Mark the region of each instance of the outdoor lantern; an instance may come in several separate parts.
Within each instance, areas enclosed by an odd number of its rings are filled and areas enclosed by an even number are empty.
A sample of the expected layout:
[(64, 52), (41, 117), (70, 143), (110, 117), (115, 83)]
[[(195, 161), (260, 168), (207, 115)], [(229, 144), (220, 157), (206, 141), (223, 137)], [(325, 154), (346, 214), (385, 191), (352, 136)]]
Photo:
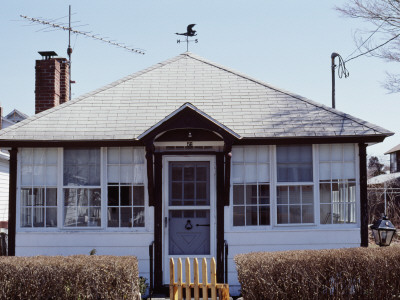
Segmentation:
[(389, 246), (396, 231), (396, 229), (386, 216), (383, 216), (382, 218), (374, 222), (371, 226), (372, 233), (375, 240), (376, 244), (382, 247), (383, 246)]

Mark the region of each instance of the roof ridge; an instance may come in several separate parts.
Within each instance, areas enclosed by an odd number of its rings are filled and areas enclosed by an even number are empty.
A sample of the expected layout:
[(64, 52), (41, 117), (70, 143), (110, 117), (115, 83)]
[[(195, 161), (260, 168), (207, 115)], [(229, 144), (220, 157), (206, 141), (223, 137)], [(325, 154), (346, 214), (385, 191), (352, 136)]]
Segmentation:
[(120, 79), (110, 83), (93, 91), (84, 94), (72, 100), (66, 102), (62, 104), (46, 110), (35, 115), (31, 116), (24, 120), (6, 128), (0, 131), (0, 136), (13, 130), (24, 126), (34, 121), (50, 114), (59, 110), (60, 109), (79, 102), (89, 97), (94, 96), (99, 93), (106, 90), (116, 86), (131, 79), (135, 78), (141, 75), (162, 67), (183, 58), (188, 55), (188, 51), (179, 55), (159, 63), (153, 65), (145, 69), (126, 76)]
[(325, 110), (331, 113), (344, 117), (353, 121), (363, 126), (365, 126), (373, 130), (382, 134), (390, 133), (391, 136), (395, 133), (388, 131), (381, 127), (366, 121), (360, 119), (353, 116), (319, 103), (309, 99), (277, 87), (271, 85), (265, 82), (261, 81), (237, 71), (218, 64), (201, 57), (189, 52), (183, 54), (185, 54), (190, 57), (197, 60), (238, 76), (279, 92), (299, 100), (307, 103), (314, 106)]

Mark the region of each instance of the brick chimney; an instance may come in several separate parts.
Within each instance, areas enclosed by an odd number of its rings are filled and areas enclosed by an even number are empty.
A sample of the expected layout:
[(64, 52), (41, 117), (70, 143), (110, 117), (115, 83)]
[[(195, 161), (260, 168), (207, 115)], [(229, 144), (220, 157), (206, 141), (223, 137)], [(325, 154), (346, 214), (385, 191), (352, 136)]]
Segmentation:
[(48, 51), (46, 52), (39, 52), (42, 56), (42, 60), (36, 60), (35, 102), (35, 114), (56, 106), (69, 100), (69, 64), (67, 58), (53, 58), (58, 55), (52, 51)]

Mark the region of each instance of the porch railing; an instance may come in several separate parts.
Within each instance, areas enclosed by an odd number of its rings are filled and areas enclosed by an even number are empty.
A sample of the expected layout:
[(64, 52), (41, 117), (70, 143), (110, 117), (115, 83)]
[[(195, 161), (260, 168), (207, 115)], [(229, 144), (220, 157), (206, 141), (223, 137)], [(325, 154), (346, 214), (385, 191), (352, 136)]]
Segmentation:
[[(193, 295), (195, 300), (200, 300), (200, 290), (202, 290), (202, 300), (208, 300), (209, 289), (210, 291), (212, 300), (217, 300), (217, 293), (220, 300), (229, 300), (229, 288), (228, 284), (217, 283), (216, 278), (216, 265), (214, 257), (211, 260), (210, 271), (211, 283), (208, 282), (208, 275), (207, 262), (206, 258), (202, 258), (202, 282), (200, 282), (199, 271), (199, 266), (197, 258), (193, 258), (193, 282), (191, 282), (191, 267), (189, 258), (186, 258), (185, 263), (185, 282), (183, 281), (182, 264), (181, 258), (178, 258), (177, 263), (177, 282), (175, 282), (175, 263), (173, 258), (170, 259), (170, 300), (191, 299), (193, 289)], [(184, 297), (183, 290), (185, 288), (185, 295)]]

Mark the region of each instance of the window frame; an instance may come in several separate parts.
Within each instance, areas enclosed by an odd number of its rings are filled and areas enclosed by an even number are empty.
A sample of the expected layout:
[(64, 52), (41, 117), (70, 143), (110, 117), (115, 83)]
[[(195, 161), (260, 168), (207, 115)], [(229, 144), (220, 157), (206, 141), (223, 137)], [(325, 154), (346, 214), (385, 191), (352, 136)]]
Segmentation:
[[(146, 155), (144, 147), (104, 147), (104, 173), (102, 177), (104, 184), (104, 191), (105, 197), (104, 207), (105, 207), (103, 216), (104, 220), (104, 227), (106, 231), (115, 232), (140, 232), (147, 231), (150, 223), (153, 223), (148, 219), (150, 218), (149, 214), (147, 180), (147, 168)], [(143, 204), (144, 214), (144, 226), (138, 227), (133, 226), (129, 227), (108, 227), (108, 187), (109, 187), (108, 180), (108, 166), (110, 165), (108, 161), (108, 148), (119, 148), (119, 161), (118, 165), (121, 165), (120, 158), (120, 152), (121, 148), (142, 149), (144, 154), (143, 161), (143, 183), (139, 184), (129, 183), (131, 184), (120, 183), (111, 185), (119, 188), (128, 186), (129, 187), (139, 186), (143, 186), (144, 192)], [(139, 207), (134, 205), (133, 206), (133, 201), (131, 206), (125, 206), (132, 208)], [(110, 206), (113, 207), (120, 207), (118, 208), (125, 207), (120, 205), (118, 206)], [(112, 166), (117, 164), (111, 163)], [(134, 162), (131, 164), (135, 164)], [(120, 225), (120, 218), (119, 223)]]
[[(316, 173), (316, 170), (319, 165), (316, 162), (316, 144), (301, 144), (304, 145), (311, 145), (312, 156), (311, 154), (312, 162), (311, 168), (312, 170), (312, 181), (296, 182), (278, 182), (278, 163), (277, 156), (278, 152), (277, 148), (278, 144), (273, 146), (273, 170), (274, 176), (273, 187), (271, 188), (271, 192), (273, 189), (273, 205), (274, 209), (273, 216), (273, 226), (277, 228), (292, 227), (300, 228), (309, 227), (314, 227), (318, 226), (317, 219), (318, 218), (316, 210), (316, 206), (317, 199), (319, 202), (319, 197), (320, 196), (316, 197), (316, 186), (316, 182), (318, 179), (318, 173)], [(312, 186), (313, 196), (313, 217), (314, 221), (311, 223), (278, 223), (278, 217), (277, 190), (279, 186)]]
[[(354, 143), (329, 143), (329, 145), (352, 145), (354, 148), (354, 156), (355, 186), (355, 223), (337, 223), (321, 224), (320, 205), (321, 207), (320, 190), (320, 184), (322, 180), (320, 179), (319, 168), (320, 163), (321, 163), (319, 154), (321, 153), (319, 148), (321, 144), (316, 145), (317, 165), (318, 179), (316, 183), (318, 202), (318, 207), (316, 208), (318, 215), (318, 221), (317, 226), (322, 229), (343, 229), (360, 228), (361, 221), (360, 210), (360, 170), (359, 149), (358, 144)], [(332, 177), (329, 181), (332, 188), (333, 179), (332, 181)], [(324, 183), (328, 183), (328, 181), (324, 179)], [(344, 204), (349, 202), (339, 202)]]
[[(22, 185), (22, 149), (30, 149), (32, 152), (32, 162), (30, 166), (34, 167), (33, 158), (34, 160), (33, 153), (34, 149), (42, 149), (46, 151), (52, 148), (48, 147), (25, 147), (23, 148), (19, 148), (17, 159), (17, 172), (16, 211), (16, 229), (22, 231), (31, 231), (35, 232), (48, 231), (55, 231), (59, 228), (60, 224), (58, 216), (60, 208), (59, 205), (59, 197), (58, 182), (59, 178), (58, 167), (59, 161), (58, 148), (56, 148), (56, 163), (52, 164), (48, 164), (47, 161), (43, 164), (39, 165), (46, 168), (49, 165), (56, 166), (57, 181), (56, 185), (47, 185), (47, 181), (44, 185), (37, 185), (35, 186), (33, 182), (34, 180), (32, 174), (32, 180), (30, 186)], [(21, 226), (22, 200), (21, 194), (23, 189), (31, 189), (33, 194), (34, 188), (44, 189), (44, 205), (37, 206), (46, 210), (46, 208), (56, 208), (57, 226), (49, 227), (45, 226), (39, 227), (33, 227), (33, 221), (30, 227)], [(56, 196), (57, 206), (46, 206), (46, 196), (48, 188), (52, 188), (56, 190), (57, 195)], [(34, 210), (35, 206), (31, 205), (31, 209)], [(46, 213), (44, 217), (46, 219)], [(44, 219), (44, 224), (46, 221)]]
[[(235, 231), (248, 230), (252, 231), (253, 230), (257, 231), (260, 230), (271, 229), (273, 225), (273, 203), (272, 194), (271, 190), (273, 173), (272, 162), (271, 155), (272, 157), (272, 149), (271, 145), (239, 145), (233, 147), (242, 148), (243, 150), (243, 158), (241, 162), (236, 162), (236, 164), (242, 164), (244, 172), (243, 175), (243, 183), (235, 183), (233, 179), (233, 167), (235, 163), (232, 158), (231, 163), (230, 190), (230, 218), (229, 222), (230, 224), (231, 230)], [(259, 182), (257, 177), (256, 183), (245, 184), (245, 166), (246, 164), (244, 150), (246, 148), (258, 148), (259, 146), (267, 148), (268, 154), (268, 161), (262, 164), (266, 164), (268, 167), (269, 175), (268, 173), (269, 181), (267, 182)], [(260, 218), (259, 211), (259, 207), (264, 206), (269, 207), (269, 225), (246, 225), (246, 208), (248, 207), (246, 203), (246, 186), (252, 186), (257, 185), (257, 205), (249, 205), (249, 207), (257, 206), (257, 223), (259, 223)], [(233, 194), (233, 189), (234, 185), (242, 185), (244, 190), (244, 197), (245, 197), (243, 205), (234, 205)], [(243, 206), (244, 208), (245, 219), (244, 220), (244, 225), (234, 225), (234, 206)], [(268, 186), (269, 190), (269, 204), (265, 205), (260, 205), (259, 188), (263, 185)], [(256, 164), (257, 176), (258, 174), (258, 150), (256, 150), (256, 162), (248, 162), (251, 164)]]

